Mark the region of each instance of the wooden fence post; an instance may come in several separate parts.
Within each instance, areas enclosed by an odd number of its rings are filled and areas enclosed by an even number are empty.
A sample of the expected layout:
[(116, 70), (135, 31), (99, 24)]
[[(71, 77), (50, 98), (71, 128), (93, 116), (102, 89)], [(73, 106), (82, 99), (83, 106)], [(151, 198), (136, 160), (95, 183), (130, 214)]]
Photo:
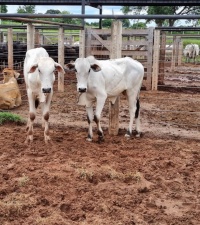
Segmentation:
[[(58, 63), (62, 65), (64, 68), (64, 29), (63, 27), (59, 27), (58, 40)], [(58, 91), (63, 92), (64, 92), (64, 74), (63, 74), (59, 72), (58, 73)]]
[(35, 27), (30, 23), (28, 23), (27, 26), (27, 50), (32, 49), (33, 49), (35, 44), (35, 40), (34, 40), (35, 38), (35, 34), (34, 36), (35, 31)]
[(163, 85), (164, 83), (165, 66), (165, 62), (166, 46), (166, 33), (164, 32), (161, 33), (161, 38), (160, 53), (159, 71), (158, 82), (158, 84)]
[(79, 36), (79, 56), (80, 58), (84, 58), (85, 56), (85, 30), (81, 30)]
[[(120, 58), (121, 58), (122, 40), (122, 22), (120, 21), (115, 21), (112, 23), (111, 34), (111, 40), (110, 57), (111, 59)], [(116, 100), (115, 104), (112, 104), (109, 100), (109, 129), (108, 127), (109, 134), (113, 135), (117, 135), (118, 134), (119, 126), (119, 104), (120, 98), (119, 96)]]
[(39, 47), (40, 45), (40, 34), (38, 29), (36, 29), (35, 32), (35, 41), (34, 45), (35, 43), (35, 47)]
[(160, 30), (154, 30), (154, 45), (153, 58), (153, 62), (152, 79), (152, 90), (157, 90), (158, 80), (159, 64), (159, 56), (160, 46), (159, 48), (160, 44)]
[(151, 27), (149, 28), (148, 29), (148, 37), (147, 35), (148, 41), (147, 39), (148, 43), (148, 52), (146, 68), (147, 68), (147, 73), (146, 73), (147, 75), (146, 80), (143, 81), (144, 84), (146, 88), (146, 90), (151, 90), (152, 88), (152, 68), (153, 52), (153, 41), (154, 29), (155, 28)]
[(13, 32), (12, 28), (8, 28), (8, 67), (12, 69), (13, 69)]
[(181, 37), (179, 37), (178, 44), (178, 65), (179, 67), (182, 63), (183, 49), (183, 43), (181, 39)]
[(85, 45), (85, 57), (92, 55), (91, 54), (91, 28), (86, 28), (86, 33), (85, 34), (86, 38)]

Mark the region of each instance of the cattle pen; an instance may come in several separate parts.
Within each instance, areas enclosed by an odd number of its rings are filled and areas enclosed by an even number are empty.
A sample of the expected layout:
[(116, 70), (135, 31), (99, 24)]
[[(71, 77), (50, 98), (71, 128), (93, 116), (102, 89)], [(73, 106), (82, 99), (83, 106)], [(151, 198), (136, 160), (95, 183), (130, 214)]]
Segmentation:
[[(186, 63), (182, 53), (187, 38), (198, 39), (198, 34), (189, 31), (199, 32), (199, 28), (174, 28), (122, 29), (121, 22), (117, 17), (110, 29), (94, 29), (89, 27), (72, 32), (68, 27), (54, 25), (53, 30), (57, 31), (49, 34), (46, 29), (33, 22), (22, 26), (24, 32), (16, 34), (14, 26), (5, 27), (1, 37), (3, 49), (2, 54), (1, 70), (9, 66), (22, 74), (19, 84), (22, 95), (22, 105), (13, 109), (0, 110), (19, 115), (23, 118), (28, 118), (28, 103), (25, 84), (23, 80), (23, 59), (26, 49), (41, 46), (45, 47), (52, 57), (63, 65), (76, 58), (93, 55), (98, 59), (110, 59), (128, 56), (141, 62), (145, 69), (145, 76), (140, 94), (141, 118), (142, 133), (141, 138), (132, 137), (128, 139), (124, 138), (129, 120), (129, 110), (126, 98), (123, 94), (119, 95), (117, 108), (112, 108), (108, 100), (102, 112), (102, 126), (105, 136), (104, 142), (99, 142), (97, 138), (97, 128), (94, 129), (94, 138), (92, 142), (86, 142), (87, 125), (87, 117), (84, 106), (77, 105), (78, 96), (76, 76), (74, 72), (65, 72), (64, 77), (56, 73), (56, 78), (50, 113), (50, 135), (52, 139), (50, 144), (44, 144), (42, 127), (42, 120), (40, 116), (41, 106), (39, 106), (34, 129), (34, 142), (28, 145), (24, 143), (26, 134), (26, 125), (9, 123), (0, 125), (0, 166), (1, 170), (0, 183), (0, 223), (10, 225), (26, 224), (41, 225), (141, 225), (197, 225), (200, 220), (200, 188), (199, 172), (200, 168), (200, 82), (199, 63)], [(127, 2), (158, 4), (158, 2), (184, 4), (189, 1), (160, 1), (122, 1)], [(73, 1), (80, 5), (82, 2), (94, 4), (99, 1)], [(114, 112), (116, 117), (109, 117)], [(74, 46), (77, 40), (79, 45)], [(60, 0), (60, 5), (65, 1)], [(113, 128), (113, 133), (108, 129)]]
[[(176, 74), (178, 67), (185, 65), (184, 60), (182, 53), (183, 49), (183, 38), (193, 35), (183, 34), (183, 28), (180, 33), (179, 27), (177, 30), (168, 28), (157, 29), (153, 28), (131, 30), (119, 28), (121, 25), (117, 24), (118, 29), (94, 29), (88, 28), (75, 33), (65, 32), (65, 29), (54, 26), (55, 27), (34, 26), (30, 24), (21, 27), (24, 31), (21, 33), (13, 32), (13, 29), (19, 28), (19, 26), (11, 28), (7, 28), (7, 34), (1, 33), (1, 40), (4, 41), (1, 46), (2, 50), (2, 59), (1, 69), (8, 67), (16, 69), (22, 73), (23, 69), (23, 60), (26, 50), (34, 46), (41, 46), (45, 48), (54, 59), (56, 61), (60, 61), (63, 65), (79, 57), (83, 57), (89, 55), (93, 55), (98, 59), (104, 59), (115, 58), (121, 55), (122, 57), (129, 56), (141, 62), (145, 69), (145, 75), (143, 83), (143, 89), (148, 90), (163, 90), (172, 88), (181, 89), (188, 89), (198, 91), (198, 83), (193, 85), (192, 79), (198, 82), (198, 74), (193, 77), (187, 75), (183, 77)], [(57, 35), (45, 32), (46, 29), (60, 29)], [(64, 80), (59, 79), (58, 90), (64, 90)], [(116, 36), (116, 40), (121, 40), (121, 43), (114, 42), (112, 38)], [(78, 40), (78, 45), (74, 45), (75, 40)], [(185, 28), (185, 31), (191, 30), (191, 28)], [(170, 33), (175, 30), (175, 34)], [(195, 68), (192, 74), (196, 72)], [(7, 53), (9, 57), (5, 57)], [(36, 38), (32, 39), (33, 35)]]

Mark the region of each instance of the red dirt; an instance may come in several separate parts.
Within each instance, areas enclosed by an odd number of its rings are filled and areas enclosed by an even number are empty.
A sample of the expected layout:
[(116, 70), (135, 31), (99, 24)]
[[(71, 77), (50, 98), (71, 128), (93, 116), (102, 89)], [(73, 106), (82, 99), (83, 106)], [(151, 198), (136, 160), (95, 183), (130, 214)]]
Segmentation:
[[(51, 110), (50, 122), (51, 126), (50, 134), (52, 139), (48, 145), (44, 144), (40, 110), (36, 122), (34, 132), (34, 141), (30, 146), (24, 143), (26, 136), (25, 125), (7, 124), (0, 126), (0, 167), (1, 171), (0, 182), (0, 224), (5, 225), (118, 225), (198, 225), (200, 220), (200, 134), (197, 128), (199, 121), (199, 114), (186, 113), (200, 111), (200, 93), (177, 93), (160, 91), (156, 92), (141, 91), (141, 119), (143, 130), (143, 135), (140, 139), (134, 137), (128, 141), (124, 136), (128, 123), (128, 109), (124, 96), (121, 97), (120, 118), (120, 130), (118, 136), (109, 136), (108, 131), (108, 108), (106, 104), (103, 114), (102, 124), (105, 135), (105, 142), (98, 144), (96, 132), (92, 143), (86, 141), (87, 131), (87, 123), (85, 109), (76, 105), (76, 87), (74, 81), (69, 79), (65, 86), (65, 93), (60, 93), (55, 90)], [(27, 97), (23, 96), (23, 105), (12, 111), (26, 118), (28, 114)]]

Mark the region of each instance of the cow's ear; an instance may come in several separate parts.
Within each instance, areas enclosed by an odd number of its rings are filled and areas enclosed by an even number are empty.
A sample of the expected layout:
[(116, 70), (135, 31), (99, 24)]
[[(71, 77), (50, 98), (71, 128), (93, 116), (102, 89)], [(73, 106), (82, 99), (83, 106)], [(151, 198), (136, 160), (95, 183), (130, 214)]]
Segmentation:
[(102, 70), (101, 69), (99, 65), (95, 64), (93, 64), (92, 66), (91, 64), (91, 68), (94, 72), (98, 72)]
[(55, 64), (55, 69), (59, 72), (64, 74), (65, 72), (63, 68), (60, 64), (56, 63)]
[(65, 65), (64, 68), (66, 71), (75, 71), (76, 69), (75, 68), (75, 64), (73, 63), (69, 63)]
[(34, 71), (38, 68), (38, 64), (33, 65), (30, 69), (29, 72), (30, 73), (36, 72)]

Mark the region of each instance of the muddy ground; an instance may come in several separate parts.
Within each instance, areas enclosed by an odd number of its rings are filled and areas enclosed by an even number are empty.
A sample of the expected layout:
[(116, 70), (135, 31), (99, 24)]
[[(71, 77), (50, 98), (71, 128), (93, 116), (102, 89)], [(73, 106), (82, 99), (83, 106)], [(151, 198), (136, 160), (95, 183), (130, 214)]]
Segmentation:
[[(108, 135), (108, 104), (104, 107), (102, 122), (103, 129), (105, 133), (105, 141), (98, 144), (96, 132), (92, 143), (86, 141), (87, 131), (87, 121), (84, 107), (77, 106), (76, 101), (77, 96), (75, 78), (70, 74), (65, 77), (65, 93), (58, 93), (56, 85), (52, 103), (50, 121), (51, 127), (50, 134), (52, 139), (49, 145), (44, 144), (41, 122), (40, 108), (39, 108), (34, 130), (34, 141), (30, 146), (24, 143), (26, 136), (25, 125), (7, 124), (0, 126), (0, 212), (0, 224), (5, 225), (116, 225), (199, 225), (200, 217), (200, 135), (199, 129), (200, 123), (200, 91), (196, 88), (178, 90), (173, 88), (163, 91), (161, 86), (159, 91), (141, 91), (141, 119), (143, 134), (141, 138), (132, 137), (129, 141), (124, 137), (129, 119), (127, 103), (125, 97), (121, 95), (120, 104), (120, 130), (117, 136)], [(166, 71), (165, 82), (167, 86), (199, 86), (199, 67), (190, 67), (186, 66), (180, 68), (172, 74)], [(23, 105), (11, 111), (26, 119), (28, 114), (28, 106), (24, 88), (21, 84), (23, 96)]]

